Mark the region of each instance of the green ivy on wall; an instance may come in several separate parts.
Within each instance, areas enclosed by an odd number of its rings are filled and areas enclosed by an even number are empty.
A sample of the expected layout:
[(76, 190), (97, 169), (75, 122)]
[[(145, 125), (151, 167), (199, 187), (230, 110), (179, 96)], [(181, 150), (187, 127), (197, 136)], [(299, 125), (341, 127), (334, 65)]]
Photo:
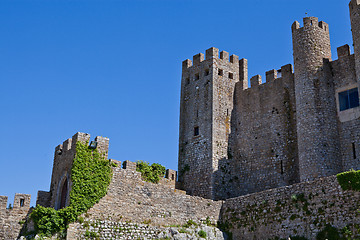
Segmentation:
[(34, 221), (36, 233), (45, 236), (50, 236), (58, 232), (62, 232), (67, 228), (68, 224), (76, 221), (79, 215), (84, 213), (102, 198), (105, 196), (112, 177), (111, 164), (105, 159), (103, 155), (96, 150), (90, 149), (87, 147), (88, 143), (77, 142), (76, 147), (76, 154), (72, 168), (71, 173), (72, 188), (70, 194), (70, 202), (69, 206), (63, 209), (57, 210), (40, 206), (36, 207), (31, 214), (31, 219)]
[(136, 170), (141, 173), (143, 179), (146, 181), (154, 183), (158, 183), (161, 177), (164, 177), (166, 169), (164, 166), (160, 165), (161, 164), (154, 163), (151, 165), (150, 166), (148, 162), (141, 161), (141, 160), (136, 162)]

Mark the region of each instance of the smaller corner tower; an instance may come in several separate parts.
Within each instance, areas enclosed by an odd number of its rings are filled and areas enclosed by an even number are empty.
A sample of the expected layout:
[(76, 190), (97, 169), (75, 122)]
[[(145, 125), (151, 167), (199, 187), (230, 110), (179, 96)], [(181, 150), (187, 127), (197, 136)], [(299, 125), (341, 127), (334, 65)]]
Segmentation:
[[(44, 201), (40, 201), (41, 203), (40, 205), (52, 207), (56, 209), (60, 209), (65, 207), (69, 205), (70, 201), (69, 194), (71, 190), (72, 185), (71, 176), (71, 171), (74, 161), (76, 154), (76, 146), (77, 142), (81, 142), (85, 144), (89, 144), (90, 138), (90, 134), (78, 132), (73, 137), (68, 139), (59, 145), (55, 148), (53, 168), (50, 189), (50, 193), (49, 197), (46, 197), (48, 202)], [(97, 149), (101, 154), (102, 152), (107, 159), (108, 154), (109, 138), (101, 137), (97, 136), (93, 142), (92, 140), (89, 148)], [(38, 192), (42, 196), (49, 195), (46, 192)]]
[(336, 117), (336, 108), (333, 85), (331, 75), (326, 75), (326, 67), (331, 59), (331, 51), (329, 31), (329, 26), (324, 22), (318, 22), (318, 18), (314, 17), (307, 17), (303, 19), (304, 25), (302, 28), (298, 22), (294, 22), (292, 26), (294, 66), (295, 70), (294, 74), (296, 106), (298, 144), (300, 181), (309, 181), (319, 177), (327, 176), (338, 173), (341, 169), (341, 163), (339, 153), (339, 138)]
[(217, 48), (211, 48), (206, 51), (206, 56), (201, 53), (194, 56), (193, 61), (189, 60), (184, 60), (183, 65), (181, 87), (180, 116), (179, 143), (179, 181), (184, 189), (190, 194), (200, 196), (205, 198), (214, 199), (215, 195), (214, 183), (215, 179), (214, 174), (218, 169), (220, 160), (227, 158), (228, 139), (230, 134), (230, 121), (233, 108), (233, 99), (235, 84), (239, 79), (239, 58), (235, 55), (229, 56), (229, 53), (224, 51), (220, 52)]
[(355, 56), (355, 60), (356, 76), (358, 84), (360, 83), (360, 0), (351, 0), (349, 4), (350, 13), (351, 25), (353, 39), (353, 43)]

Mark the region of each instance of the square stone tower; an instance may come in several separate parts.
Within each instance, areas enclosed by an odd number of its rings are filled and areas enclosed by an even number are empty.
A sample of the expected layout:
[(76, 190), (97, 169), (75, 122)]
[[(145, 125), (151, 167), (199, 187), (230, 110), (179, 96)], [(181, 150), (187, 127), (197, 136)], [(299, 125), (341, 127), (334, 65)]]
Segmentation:
[(229, 56), (228, 52), (222, 51), (219, 57), (219, 50), (215, 48), (211, 48), (206, 51), (206, 57), (201, 53), (194, 56), (192, 61), (188, 59), (183, 62), (181, 89), (180, 118), (179, 147), (179, 180), (182, 184), (183, 189), (189, 194), (203, 197), (213, 199), (215, 195), (213, 187), (215, 179), (214, 174), (218, 169), (220, 159), (227, 159), (228, 141), (230, 133), (230, 121), (233, 108), (233, 102), (235, 83), (239, 81), (239, 58), (235, 55)]

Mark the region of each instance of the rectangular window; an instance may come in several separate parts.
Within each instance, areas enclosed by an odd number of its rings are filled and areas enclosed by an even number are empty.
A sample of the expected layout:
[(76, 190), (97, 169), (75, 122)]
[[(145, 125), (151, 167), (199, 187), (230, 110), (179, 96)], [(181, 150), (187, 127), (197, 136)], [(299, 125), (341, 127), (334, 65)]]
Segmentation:
[(209, 69), (206, 69), (205, 72), (205, 76), (208, 76), (209, 74)]
[(229, 78), (232, 79), (233, 79), (233, 73), (229, 73)]
[(218, 75), (221, 76), (223, 76), (223, 70), (221, 69), (218, 70)]
[(23, 207), (24, 205), (25, 199), (20, 199), (20, 207)]
[(341, 92), (339, 92), (339, 103), (340, 111), (346, 110), (352, 108), (358, 107), (359, 105), (359, 99), (358, 88), (355, 88)]
[(194, 136), (198, 136), (199, 134), (199, 127), (195, 127), (194, 130)]
[(199, 80), (200, 78), (200, 76), (198, 72), (196, 75), (195, 73), (195, 80)]

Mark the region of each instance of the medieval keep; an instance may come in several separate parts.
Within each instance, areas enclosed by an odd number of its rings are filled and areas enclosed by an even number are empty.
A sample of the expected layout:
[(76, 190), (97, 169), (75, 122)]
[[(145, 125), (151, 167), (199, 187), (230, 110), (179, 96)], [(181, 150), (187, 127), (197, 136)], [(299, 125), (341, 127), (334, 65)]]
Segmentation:
[(350, 47), (346, 45), (338, 48), (338, 60), (331, 60), (331, 48), (328, 24), (315, 17), (307, 17), (303, 19), (303, 27), (296, 20), (291, 27), (292, 33), (294, 66), (286, 65), (277, 70), (271, 70), (266, 73), (266, 80), (264, 84), (260, 75), (251, 77), (249, 82), (246, 59), (239, 60), (238, 56), (213, 48), (208, 49), (205, 54), (194, 55), (193, 60), (184, 60), (182, 68), (179, 151), (179, 180), (187, 193), (211, 199), (224, 199), (316, 179), (352, 169), (359, 169), (360, 144), (360, 120), (359, 95), (360, 67), (360, 25), (359, 0), (353, 0), (350, 4), (350, 15), (354, 47), (354, 54), (350, 54)]

